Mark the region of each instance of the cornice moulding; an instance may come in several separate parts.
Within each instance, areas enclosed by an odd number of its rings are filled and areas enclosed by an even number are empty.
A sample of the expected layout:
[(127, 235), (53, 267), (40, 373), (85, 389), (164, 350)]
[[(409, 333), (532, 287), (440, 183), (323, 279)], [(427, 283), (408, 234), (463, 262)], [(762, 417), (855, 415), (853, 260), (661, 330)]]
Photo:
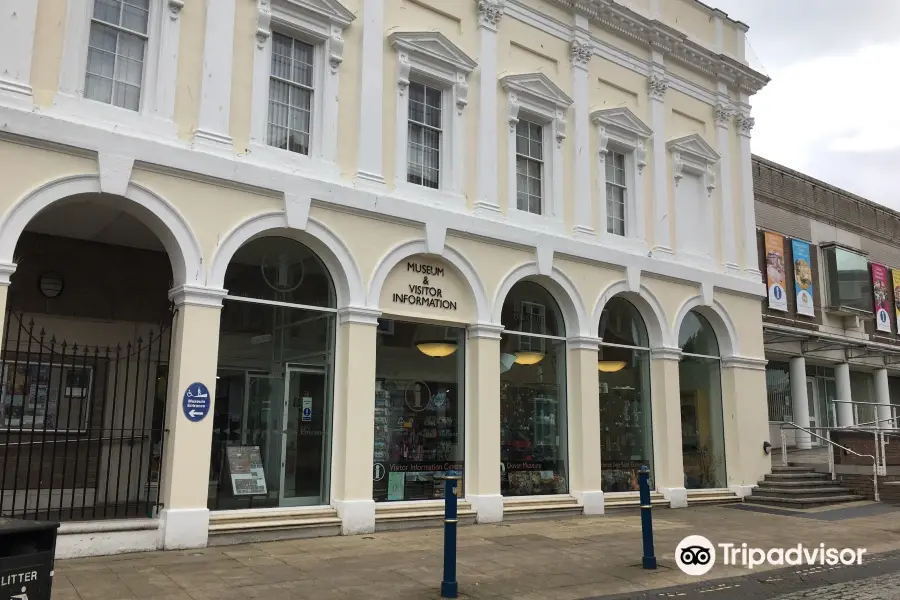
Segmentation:
[(443, 34), (439, 32), (393, 32), (388, 38), (389, 44), (393, 47), (440, 63), (454, 71), (468, 75), (478, 64)]
[(605, 29), (660, 51), (665, 55), (695, 70), (712, 77), (721, 78), (751, 95), (760, 91), (771, 79), (729, 56), (717, 53), (689, 39), (687, 35), (658, 20), (646, 17), (611, 0), (547, 0), (553, 3), (567, 8), (578, 14), (586, 16), (593, 22)]

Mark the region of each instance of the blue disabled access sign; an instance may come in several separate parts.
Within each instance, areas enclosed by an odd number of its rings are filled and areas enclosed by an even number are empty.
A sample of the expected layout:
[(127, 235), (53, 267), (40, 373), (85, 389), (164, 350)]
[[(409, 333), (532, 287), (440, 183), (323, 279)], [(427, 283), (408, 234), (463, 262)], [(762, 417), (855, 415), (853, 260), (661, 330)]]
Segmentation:
[(184, 393), (183, 400), (183, 412), (187, 419), (193, 422), (198, 422), (204, 419), (209, 413), (211, 406), (211, 400), (208, 388), (202, 383), (197, 382), (191, 384)]

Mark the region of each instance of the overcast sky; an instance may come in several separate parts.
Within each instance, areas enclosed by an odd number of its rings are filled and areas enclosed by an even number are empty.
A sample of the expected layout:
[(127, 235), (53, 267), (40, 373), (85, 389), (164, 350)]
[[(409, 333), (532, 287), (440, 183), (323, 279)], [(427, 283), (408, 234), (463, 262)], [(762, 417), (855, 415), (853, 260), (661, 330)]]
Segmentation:
[(752, 143), (754, 153), (900, 211), (900, 36), (900, 0), (704, 0), (750, 26), (748, 56), (752, 66), (762, 71), (773, 80), (751, 100), (755, 122)]

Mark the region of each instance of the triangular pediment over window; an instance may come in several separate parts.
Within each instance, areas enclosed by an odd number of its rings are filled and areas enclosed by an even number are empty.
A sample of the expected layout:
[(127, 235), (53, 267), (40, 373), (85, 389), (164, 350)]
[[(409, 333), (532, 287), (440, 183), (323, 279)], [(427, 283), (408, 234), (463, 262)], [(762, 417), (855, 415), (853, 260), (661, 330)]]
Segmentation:
[(614, 108), (605, 109), (594, 111), (591, 115), (592, 121), (596, 124), (600, 124), (617, 131), (641, 139), (650, 137), (653, 133), (651, 129), (640, 120), (630, 109), (623, 107), (616, 107)]
[(453, 68), (453, 70), (468, 74), (474, 69), (477, 63), (444, 35), (439, 32), (395, 32), (389, 36), (389, 41), (392, 47), (401, 49), (418, 56)]
[(717, 162), (721, 156), (698, 134), (692, 134), (690, 135), (671, 140), (667, 144), (667, 148), (673, 152), (678, 152), (683, 155), (694, 159), (695, 161), (709, 164)]
[(345, 29), (357, 16), (337, 0), (273, 0), (272, 4), (279, 9), (289, 13), (295, 11), (303, 13), (313, 13), (329, 22), (341, 25)]
[(537, 72), (526, 74), (508, 75), (501, 78), (500, 83), (504, 89), (510, 89), (523, 94), (528, 94), (554, 106), (565, 109), (572, 105), (573, 100), (551, 81), (549, 77), (542, 73)]

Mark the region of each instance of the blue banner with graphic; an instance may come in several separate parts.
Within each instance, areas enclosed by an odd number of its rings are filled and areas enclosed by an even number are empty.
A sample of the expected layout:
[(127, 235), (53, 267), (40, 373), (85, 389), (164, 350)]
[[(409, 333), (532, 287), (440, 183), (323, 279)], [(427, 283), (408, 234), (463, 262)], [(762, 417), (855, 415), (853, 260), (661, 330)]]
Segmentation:
[(794, 275), (797, 313), (801, 315), (815, 316), (813, 297), (813, 280), (810, 256), (810, 244), (804, 241), (792, 239), (792, 251), (794, 267)]

